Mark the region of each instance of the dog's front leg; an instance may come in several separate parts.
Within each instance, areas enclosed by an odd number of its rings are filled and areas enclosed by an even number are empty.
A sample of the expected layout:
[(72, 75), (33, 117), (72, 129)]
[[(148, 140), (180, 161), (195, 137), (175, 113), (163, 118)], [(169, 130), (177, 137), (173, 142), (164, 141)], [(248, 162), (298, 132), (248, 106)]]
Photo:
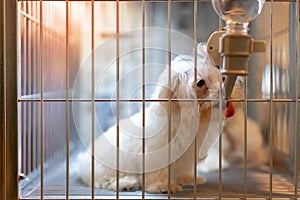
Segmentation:
[(182, 191), (182, 187), (176, 183), (176, 181), (171, 178), (170, 185), (169, 187), (168, 176), (168, 168), (165, 168), (154, 172), (151, 172), (146, 174), (146, 192), (153, 193), (165, 193), (169, 191), (169, 189), (171, 193), (175, 193), (181, 191)]

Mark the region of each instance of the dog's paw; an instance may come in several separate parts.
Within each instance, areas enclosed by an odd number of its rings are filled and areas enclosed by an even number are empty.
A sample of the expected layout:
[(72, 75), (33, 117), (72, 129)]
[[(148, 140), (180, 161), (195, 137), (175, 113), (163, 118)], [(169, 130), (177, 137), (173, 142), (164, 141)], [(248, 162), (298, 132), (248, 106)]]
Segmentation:
[(162, 182), (157, 182), (150, 185), (146, 188), (146, 192), (151, 193), (164, 193), (168, 192), (168, 190), (170, 189), (171, 194), (172, 193), (174, 193), (182, 191), (182, 187), (175, 182), (176, 181), (171, 181), (170, 186), (170, 188), (169, 188), (168, 183), (168, 181), (164, 181)]
[(132, 176), (126, 176), (119, 179), (119, 189), (122, 191), (130, 191), (138, 189), (140, 186), (139, 182), (137, 178)]
[[(190, 175), (183, 175), (178, 177), (177, 178), (176, 180), (180, 185), (185, 186), (193, 186), (194, 184), (194, 176)], [(202, 176), (198, 175), (196, 179), (196, 184), (199, 185), (204, 184), (206, 182), (206, 178)]]
[[(119, 182), (119, 190), (122, 191), (130, 191), (138, 189), (140, 186), (140, 184), (137, 178), (132, 176), (123, 176), (125, 177), (120, 177)], [(100, 184), (101, 183), (96, 182), (95, 185), (96, 188), (100, 188), (107, 189), (111, 190), (116, 191), (117, 184), (117, 180), (114, 178), (110, 180)]]

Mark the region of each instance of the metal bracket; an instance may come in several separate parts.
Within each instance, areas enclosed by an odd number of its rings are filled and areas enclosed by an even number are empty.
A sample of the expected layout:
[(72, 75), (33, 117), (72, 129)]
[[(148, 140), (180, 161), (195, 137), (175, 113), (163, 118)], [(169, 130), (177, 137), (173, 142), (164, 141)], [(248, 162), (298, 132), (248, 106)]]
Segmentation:
[(254, 40), (249, 34), (229, 33), (223, 30), (214, 32), (209, 38), (207, 45), (207, 52), (210, 59), (214, 66), (220, 69), (221, 75), (227, 75), (224, 86), (226, 94), (226, 98), (229, 98), (235, 83), (236, 77), (239, 75), (244, 76), (248, 76), (248, 62), (250, 55), (254, 52), (264, 52), (266, 48), (265, 41), (258, 40)]

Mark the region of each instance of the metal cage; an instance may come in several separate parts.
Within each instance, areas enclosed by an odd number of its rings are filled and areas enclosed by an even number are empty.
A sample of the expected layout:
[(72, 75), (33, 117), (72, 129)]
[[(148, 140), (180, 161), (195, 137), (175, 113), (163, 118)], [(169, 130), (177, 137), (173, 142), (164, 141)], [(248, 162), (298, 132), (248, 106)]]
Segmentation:
[[(112, 1), (98, 0), (83, 1), (71, 0), (25, 0), (15, 1), (5, 0), (0, 3), (1, 12), (0, 53), (1, 67), (0, 72), (1, 113), (0, 158), (1, 162), (0, 197), (5, 200), (18, 199), (250, 199), (300, 199), (299, 161), (300, 157), (299, 142), (299, 76), (299, 1), (267, 1), (262, 14), (251, 25), (251, 33), (255, 38), (266, 40), (267, 52), (251, 56), (249, 67), (250, 74), (247, 79), (246, 97), (241, 100), (246, 115), (252, 117), (261, 127), (266, 148), (270, 151), (267, 165), (251, 168), (244, 160), (241, 166), (232, 166), (230, 169), (207, 173), (207, 183), (200, 186), (186, 187), (183, 191), (175, 194), (148, 194), (143, 189), (133, 192), (111, 191), (85, 186), (79, 179), (76, 170), (76, 155), (85, 148), (84, 144), (88, 141), (94, 143), (96, 137), (116, 122), (146, 107), (153, 92), (153, 88), (144, 88), (145, 83), (155, 83), (163, 68), (152, 66), (145, 68), (147, 63), (157, 63), (164, 66), (169, 65), (173, 57), (172, 48), (180, 47), (182, 54), (193, 52), (190, 45), (171, 40), (171, 29), (176, 31), (198, 42), (206, 41), (212, 32), (222, 26), (209, 1), (145, 0), (116, 0)], [(145, 48), (147, 42), (164, 46), (166, 51), (155, 51)], [(141, 51), (133, 51), (128, 55), (122, 54), (125, 47), (134, 49), (138, 47)], [(151, 33), (146, 27), (157, 27), (164, 31)], [(95, 74), (106, 73), (100, 85)], [(95, 128), (96, 122), (101, 124), (102, 130)], [(114, 67), (106, 70), (104, 63)], [(88, 133), (84, 137), (78, 133), (83, 131)], [(196, 162), (194, 177), (198, 174)], [(90, 67), (84, 69), (85, 63)], [(136, 89), (137, 84), (142, 86)], [(117, 172), (116, 179), (120, 176)]]

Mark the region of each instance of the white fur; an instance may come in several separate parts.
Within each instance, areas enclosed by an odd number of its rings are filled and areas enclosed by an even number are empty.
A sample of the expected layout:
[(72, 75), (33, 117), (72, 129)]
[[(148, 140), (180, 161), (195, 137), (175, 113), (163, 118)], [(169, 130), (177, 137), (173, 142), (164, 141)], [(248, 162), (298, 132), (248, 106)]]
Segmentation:
[[(242, 108), (235, 109), (235, 115), (231, 118), (226, 118), (225, 124), (223, 128), (222, 139), (222, 169), (226, 169), (235, 164), (242, 163), (244, 159), (244, 147), (245, 139), (244, 132), (245, 116)], [(246, 118), (247, 128), (247, 161), (250, 166), (255, 166), (266, 163), (268, 158), (268, 151), (264, 147), (262, 133), (260, 127), (254, 120), (249, 117)], [(199, 171), (206, 173), (211, 171), (215, 171), (219, 169), (219, 143), (217, 143), (210, 154), (202, 161), (199, 163), (198, 167)]]
[[(145, 191), (153, 193), (159, 193), (168, 191), (168, 165), (160, 165), (168, 160), (168, 151), (164, 151), (159, 154), (150, 154), (165, 148), (171, 150), (171, 174), (170, 178), (171, 182), (170, 187), (171, 192), (181, 191), (183, 185), (193, 185), (194, 181), (193, 171), (194, 167), (194, 145), (190, 143), (196, 136), (198, 145), (201, 141), (207, 132), (207, 128), (210, 122), (211, 111), (213, 103), (209, 102), (199, 102), (195, 105), (194, 98), (203, 99), (217, 98), (219, 94), (219, 84), (220, 76), (217, 69), (214, 68), (208, 60), (203, 45), (198, 51), (197, 82), (202, 79), (205, 79), (205, 85), (201, 87), (195, 85), (194, 76), (193, 56), (179, 56), (172, 62), (171, 81), (171, 87), (168, 89), (168, 67), (162, 74), (159, 80), (157, 89), (153, 98), (165, 100), (161, 102), (153, 103), (145, 111), (145, 161), (146, 179)], [(120, 146), (119, 165), (120, 169), (119, 176), (119, 189), (124, 191), (142, 187), (142, 179), (141, 172), (143, 171), (142, 158), (142, 113), (140, 112), (129, 118), (121, 120), (119, 126), (119, 138)], [(103, 134), (99, 136), (95, 142), (95, 187), (105, 189), (116, 190), (116, 170), (110, 166), (115, 166), (116, 156), (116, 149), (112, 148), (116, 145), (116, 135), (117, 129), (115, 125)], [(86, 185), (91, 185), (91, 146), (87, 151), (80, 154), (78, 160), (82, 180)], [(201, 184), (205, 182), (205, 178), (199, 176), (196, 183)], [(168, 118), (169, 107), (171, 110), (171, 122), (169, 127)], [(196, 119), (198, 122), (197, 132), (195, 136), (194, 123)], [(169, 95), (174, 100), (170, 104), (167, 102)], [(169, 133), (170, 131), (172, 142), (169, 148)], [(180, 99), (188, 99), (191, 101), (180, 101)], [(197, 152), (199, 152), (200, 144), (198, 148)]]

